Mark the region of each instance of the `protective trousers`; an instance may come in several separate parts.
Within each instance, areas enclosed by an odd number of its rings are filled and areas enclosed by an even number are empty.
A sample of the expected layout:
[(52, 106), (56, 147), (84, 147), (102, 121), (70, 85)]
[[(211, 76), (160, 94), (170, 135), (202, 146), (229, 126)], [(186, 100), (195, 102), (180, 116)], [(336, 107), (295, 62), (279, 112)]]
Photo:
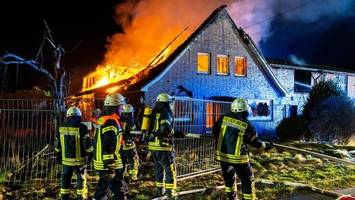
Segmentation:
[(249, 163), (237, 164), (232, 164), (224, 162), (221, 162), (221, 167), (224, 180), (225, 184), (225, 192), (227, 193), (228, 199), (234, 200), (237, 199), (237, 193), (235, 185), (236, 175), (238, 176), (238, 177), (241, 181), (242, 186), (240, 187), (242, 188), (243, 200), (255, 200), (256, 198), (255, 191), (254, 178), (251, 165)]
[(133, 180), (137, 180), (138, 178), (138, 172), (140, 164), (139, 159), (139, 157), (136, 148), (132, 148), (134, 149), (124, 150), (122, 150), (121, 155), (122, 162), (124, 166), (124, 169), (127, 169), (127, 171)]
[[(165, 188), (167, 193), (173, 195), (176, 191), (176, 172), (174, 158), (172, 152), (166, 151), (152, 151), (152, 154), (154, 162), (154, 167), (156, 186), (162, 192), (164, 187)], [(164, 176), (165, 174), (165, 178), (164, 180)]]
[(122, 168), (114, 170), (113, 169), (107, 170), (100, 170), (99, 173), (99, 180), (94, 197), (94, 199), (105, 199), (109, 189), (111, 190), (114, 196), (113, 196), (112, 200), (125, 200), (126, 198), (126, 194), (128, 191), (128, 187), (123, 177), (124, 170), (125, 169)]
[(87, 195), (86, 179), (85, 179), (84, 175), (85, 169), (80, 166), (71, 166), (63, 165), (62, 175), (61, 182), (61, 187), (60, 191), (61, 197), (62, 200), (69, 200), (70, 193), (71, 189), (71, 181), (73, 174), (73, 172), (75, 172), (77, 176), (77, 180), (76, 189), (77, 199), (86, 199)]

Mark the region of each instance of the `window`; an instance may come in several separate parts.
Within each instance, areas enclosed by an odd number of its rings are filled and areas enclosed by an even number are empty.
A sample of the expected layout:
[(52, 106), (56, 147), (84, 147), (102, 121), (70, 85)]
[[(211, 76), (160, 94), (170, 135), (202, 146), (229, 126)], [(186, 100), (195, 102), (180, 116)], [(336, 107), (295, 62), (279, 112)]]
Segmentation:
[(208, 74), (210, 73), (210, 54), (206, 53), (198, 53), (197, 64), (197, 73)]
[(312, 85), (311, 86), (312, 80), (312, 75), (310, 71), (300, 70), (295, 70), (294, 81), (294, 92), (299, 93), (309, 93), (311, 89)]
[(246, 58), (244, 57), (235, 57), (235, 76), (246, 76), (246, 72), (247, 66)]
[(217, 74), (222, 75), (228, 75), (229, 73), (228, 56), (226, 55), (217, 55)]

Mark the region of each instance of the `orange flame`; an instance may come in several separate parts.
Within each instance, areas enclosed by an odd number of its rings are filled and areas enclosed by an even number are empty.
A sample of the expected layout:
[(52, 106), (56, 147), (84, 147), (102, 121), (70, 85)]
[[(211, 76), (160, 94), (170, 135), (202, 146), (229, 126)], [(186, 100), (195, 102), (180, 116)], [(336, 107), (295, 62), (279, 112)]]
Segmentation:
[[(104, 60), (102, 64), (97, 67), (95, 72), (93, 72), (84, 77), (82, 91), (89, 90), (127, 79), (142, 71), (147, 67), (153, 67), (164, 61), (198, 26), (214, 9), (221, 5), (231, 0), (214, 1), (216, 0), (195, 0), (197, 1), (185, 0), (174, 1), (168, 0), (159, 0), (131, 1), (129, 0), (122, 4), (119, 4), (116, 8), (116, 22), (123, 26), (124, 32), (115, 34), (109, 38)], [(190, 28), (181, 35), (171, 44), (167, 46), (186, 26)], [(108, 89), (106, 92), (112, 91)]]

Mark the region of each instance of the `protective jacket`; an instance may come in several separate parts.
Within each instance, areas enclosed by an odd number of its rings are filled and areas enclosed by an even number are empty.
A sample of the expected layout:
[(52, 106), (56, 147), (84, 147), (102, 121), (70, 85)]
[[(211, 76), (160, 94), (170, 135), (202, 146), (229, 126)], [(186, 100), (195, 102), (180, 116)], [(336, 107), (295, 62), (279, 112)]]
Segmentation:
[(80, 121), (74, 122), (68, 121), (60, 124), (58, 130), (56, 134), (55, 144), (55, 150), (61, 157), (61, 161), (63, 165), (70, 166), (79, 166), (84, 165), (86, 161), (85, 159), (88, 153), (90, 153), (93, 151), (93, 147), (89, 137), (89, 135), (87, 127), (79, 122)]
[(97, 170), (118, 169), (123, 167), (119, 151), (120, 151), (121, 142), (122, 138), (122, 128), (119, 116), (116, 114), (111, 114), (113, 115), (108, 115), (100, 117), (97, 123), (97, 127), (95, 130), (94, 160), (93, 158), (94, 168)]
[(247, 119), (244, 119), (238, 115), (234, 113), (230, 113), (219, 118), (215, 124), (212, 131), (215, 137), (217, 142), (216, 147), (216, 160), (228, 163), (235, 164), (249, 163), (248, 150), (248, 144), (258, 149), (265, 148), (265, 143), (258, 140), (255, 128), (251, 124)]
[(152, 119), (151, 126), (149, 130), (151, 130), (149, 139), (148, 148), (149, 150), (154, 151), (172, 151), (173, 149), (172, 137), (174, 133), (173, 128), (173, 117), (171, 111), (168, 109), (162, 109), (160, 110), (154, 110), (152, 115)]

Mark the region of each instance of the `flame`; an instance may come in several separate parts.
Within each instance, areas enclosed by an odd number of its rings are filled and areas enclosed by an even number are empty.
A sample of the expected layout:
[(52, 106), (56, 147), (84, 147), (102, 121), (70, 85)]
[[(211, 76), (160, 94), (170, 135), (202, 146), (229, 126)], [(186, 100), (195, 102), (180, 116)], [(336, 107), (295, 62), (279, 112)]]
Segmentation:
[[(153, 67), (161, 63), (190, 35), (213, 10), (223, 4), (227, 3), (232, 0), (223, 0), (219, 1), (211, 0), (195, 0), (197, 1), (185, 0), (174, 1), (168, 0), (147, 0), (143, 1), (127, 0), (125, 2), (116, 6), (115, 21), (123, 27), (123, 33), (118, 33), (111, 36), (108, 40), (107, 48), (104, 59), (101, 64), (96, 67), (96, 71), (91, 73), (84, 77), (82, 89), (84, 91), (96, 88), (131, 78), (130, 84), (136, 82), (139, 76), (134, 76), (145, 69)], [(182, 34), (180, 34), (186, 27), (190, 28)], [(110, 87), (107, 92), (112, 91)]]

